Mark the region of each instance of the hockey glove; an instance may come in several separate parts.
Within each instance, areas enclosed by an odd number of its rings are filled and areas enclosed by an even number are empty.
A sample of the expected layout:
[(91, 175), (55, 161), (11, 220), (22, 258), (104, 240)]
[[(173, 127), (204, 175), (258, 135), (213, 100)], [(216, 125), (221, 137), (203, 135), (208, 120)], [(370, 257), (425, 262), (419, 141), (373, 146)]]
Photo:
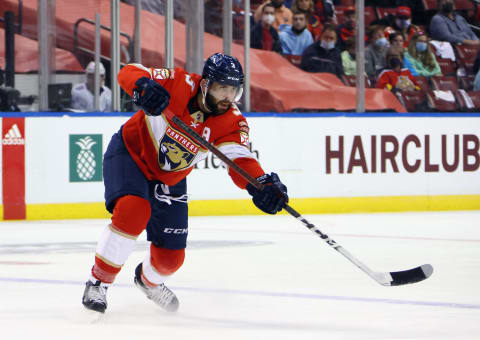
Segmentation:
[(135, 84), (136, 86), (133, 90), (133, 102), (137, 105), (142, 108), (147, 115), (156, 116), (160, 115), (163, 111), (169, 104), (170, 94), (166, 89), (156, 82), (146, 77), (142, 77), (137, 80)]
[(252, 197), (253, 203), (262, 211), (269, 214), (275, 214), (283, 209), (288, 201), (287, 188), (280, 180), (276, 173), (262, 175), (256, 179), (264, 185), (264, 189), (260, 190), (254, 187), (252, 184), (248, 183), (246, 187), (247, 190)]

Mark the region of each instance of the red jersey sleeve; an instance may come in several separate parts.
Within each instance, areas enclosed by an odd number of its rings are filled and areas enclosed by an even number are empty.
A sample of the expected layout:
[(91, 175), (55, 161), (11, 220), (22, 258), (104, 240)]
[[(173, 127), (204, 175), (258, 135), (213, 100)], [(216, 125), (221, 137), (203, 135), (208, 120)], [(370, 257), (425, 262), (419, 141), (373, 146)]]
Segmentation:
[[(221, 136), (215, 139), (213, 143), (219, 150), (240, 167), (250, 174), (252, 177), (257, 178), (265, 173), (261, 166), (252, 153), (249, 148), (249, 128), (245, 119), (235, 106), (229, 115), (222, 117), (221, 121), (223, 126), (228, 126), (228, 130)], [(235, 184), (240, 188), (245, 189), (248, 182), (239, 174), (231, 168), (229, 166), (228, 172)]]
[(133, 90), (136, 86), (135, 87), (135, 83), (139, 78), (144, 77), (155, 80), (156, 82), (165, 87), (167, 83), (173, 80), (174, 76), (175, 70), (171, 69), (160, 69), (148, 68), (140, 64), (128, 64), (120, 70), (117, 76), (118, 81), (123, 90), (127, 92), (131, 96), (133, 96)]
[(388, 88), (389, 83), (389, 79), (390, 80), (387, 72), (383, 71), (379, 76), (376, 84), (376, 88), (385, 89), (391, 90), (392, 84), (390, 84), (390, 88)]

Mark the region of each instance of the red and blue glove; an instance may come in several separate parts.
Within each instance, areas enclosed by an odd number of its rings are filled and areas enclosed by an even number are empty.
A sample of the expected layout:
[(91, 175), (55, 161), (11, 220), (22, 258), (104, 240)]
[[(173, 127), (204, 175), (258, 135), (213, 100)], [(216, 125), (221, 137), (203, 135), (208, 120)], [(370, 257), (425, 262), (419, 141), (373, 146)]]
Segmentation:
[(138, 106), (142, 108), (147, 115), (156, 116), (160, 115), (165, 109), (169, 105), (170, 96), (169, 92), (162, 86), (153, 80), (146, 77), (142, 77), (137, 80), (135, 84), (136, 86), (133, 90), (133, 102)]

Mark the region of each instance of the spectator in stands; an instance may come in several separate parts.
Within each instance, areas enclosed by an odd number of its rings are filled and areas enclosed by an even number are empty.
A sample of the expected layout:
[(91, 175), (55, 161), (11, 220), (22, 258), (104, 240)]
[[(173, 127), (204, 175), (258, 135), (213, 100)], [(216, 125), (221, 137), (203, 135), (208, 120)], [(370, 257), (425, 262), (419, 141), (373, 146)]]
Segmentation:
[(320, 41), (314, 43), (306, 49), (302, 57), (300, 68), (308, 72), (326, 72), (335, 74), (342, 80), (344, 74), (340, 51), (335, 46), (337, 38), (336, 31), (334, 26), (327, 25), (324, 29)]
[(404, 46), (402, 47), (407, 47), (409, 42), (413, 35), (420, 31), (419, 27), (413, 24), (411, 20), (411, 9), (406, 6), (399, 6), (396, 12), (395, 23), (392, 27), (398, 32), (402, 34), (404, 41)]
[(280, 31), (279, 36), (282, 48), (283, 54), (290, 55), (302, 55), (305, 49), (309, 46), (314, 42), (312, 36), (310, 32), (307, 28), (306, 15), (304, 12), (294, 12), (293, 17), (293, 25), (280, 25)]
[(251, 33), (251, 48), (261, 49), (266, 50), (282, 53), (282, 48), (277, 30), (272, 26), (275, 19), (274, 15), (275, 11), (275, 7), (269, 3), (262, 6), (262, 17), (260, 21), (253, 26)]
[(336, 19), (335, 12), (335, 8), (334, 4), (332, 0), (316, 0), (315, 3), (315, 13), (323, 24), (328, 23), (333, 24), (337, 24)]
[(346, 42), (348, 38), (355, 36), (355, 8), (352, 6), (347, 6), (344, 10), (344, 23), (339, 25), (337, 28), (337, 34), (338, 38), (337, 43), (337, 48), (341, 51), (345, 50), (346, 46)]
[(376, 76), (379, 72), (385, 68), (386, 64), (386, 53), (388, 46), (388, 42), (384, 34), (384, 28), (381, 26), (373, 26), (368, 33), (369, 43), (365, 50), (365, 70), (368, 76)]
[(477, 45), (480, 43), (478, 38), (471, 29), (465, 19), (454, 11), (454, 4), (453, 0), (438, 0), (438, 11), (431, 20), (429, 28), (432, 39), (442, 41), (447, 41), (453, 44), (468, 44)]
[(404, 44), (404, 40), (403, 35), (399, 32), (395, 31), (389, 35), (389, 39), (390, 45), (391, 47), (395, 47), (403, 52), (405, 47)]
[(414, 76), (418, 75), (428, 77), (438, 75), (442, 75), (440, 67), (433, 52), (432, 51), (430, 45), (429, 47), (427, 36), (423, 32), (419, 32), (413, 36), (409, 43), (408, 51), (405, 54), (405, 58), (409, 61), (408, 65), (405, 65), (411, 72)]
[(408, 68), (415, 77), (417, 74), (412, 65), (409, 58), (408, 60), (406, 57), (406, 49), (404, 46), (404, 40), (403, 36), (400, 32), (394, 31), (392, 32), (394, 33), (390, 33), (389, 38), (390, 46), (392, 47), (396, 47), (399, 51), (401, 54), (403, 62), (405, 68)]
[(300, 11), (305, 13), (307, 18), (307, 27), (313, 37), (314, 41), (319, 41), (323, 28), (323, 26), (319, 18), (314, 12), (315, 9), (313, 0), (295, 0), (291, 6), (292, 12), (296, 12)]
[(356, 75), (356, 55), (355, 36), (352, 36), (347, 39), (345, 44), (346, 48), (341, 54), (342, 63), (345, 75)]
[(263, 9), (265, 5), (270, 4), (274, 9), (274, 20), (272, 24), (273, 27), (278, 30), (278, 29), (281, 24), (285, 24), (292, 25), (292, 21), (293, 15), (292, 11), (284, 5), (284, 0), (268, 0), (258, 7), (254, 14), (254, 19), (257, 24), (262, 19), (263, 15)]
[[(90, 111), (95, 111), (94, 94), (94, 88), (95, 80), (94, 76), (95, 72), (95, 62), (91, 61), (87, 66), (85, 70), (86, 74), (86, 83), (82, 83), (75, 85), (72, 89), (72, 108), (79, 110)], [(99, 110), (103, 112), (106, 111), (111, 111), (111, 92), (109, 88), (104, 85), (105, 77), (105, 69), (101, 61), (99, 64), (100, 81), (99, 106)]]
[(411, 37), (421, 29), (412, 23), (411, 14), (411, 9), (405, 5), (397, 7), (394, 15), (390, 14), (383, 18), (372, 22), (372, 25), (379, 25), (387, 27), (386, 31), (388, 39), (391, 32), (397, 32), (401, 34), (403, 38), (404, 42), (404, 47), (407, 48), (408, 47), (408, 43)]
[(376, 85), (377, 88), (386, 89), (393, 92), (402, 91), (409, 91), (420, 90), (419, 86), (411, 72), (407, 69), (403, 67), (403, 62), (401, 57), (401, 53), (396, 47), (390, 47), (387, 52), (386, 61), (387, 59), (387, 68), (380, 73), (377, 80)]

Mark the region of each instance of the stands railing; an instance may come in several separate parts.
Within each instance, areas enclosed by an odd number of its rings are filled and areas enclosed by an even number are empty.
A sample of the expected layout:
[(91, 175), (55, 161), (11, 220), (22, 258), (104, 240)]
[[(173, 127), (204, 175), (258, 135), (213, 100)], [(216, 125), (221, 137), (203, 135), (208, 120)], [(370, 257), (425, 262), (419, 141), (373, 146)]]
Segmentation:
[[(85, 18), (80, 18), (75, 22), (73, 35), (74, 39), (74, 52), (75, 54), (79, 51), (86, 53), (92, 56), (95, 54), (94, 50), (89, 49), (81, 46), (79, 46), (78, 33), (79, 25), (83, 22), (93, 25), (95, 28), (95, 21)], [(132, 38), (126, 33), (120, 31), (120, 35), (124, 37), (128, 40), (128, 44), (126, 60), (128, 64), (133, 56), (133, 47)], [(111, 32), (111, 28), (104, 25), (100, 25), (100, 28)], [(101, 55), (101, 58), (110, 62), (111, 58)], [(120, 63), (123, 66), (127, 63)]]

